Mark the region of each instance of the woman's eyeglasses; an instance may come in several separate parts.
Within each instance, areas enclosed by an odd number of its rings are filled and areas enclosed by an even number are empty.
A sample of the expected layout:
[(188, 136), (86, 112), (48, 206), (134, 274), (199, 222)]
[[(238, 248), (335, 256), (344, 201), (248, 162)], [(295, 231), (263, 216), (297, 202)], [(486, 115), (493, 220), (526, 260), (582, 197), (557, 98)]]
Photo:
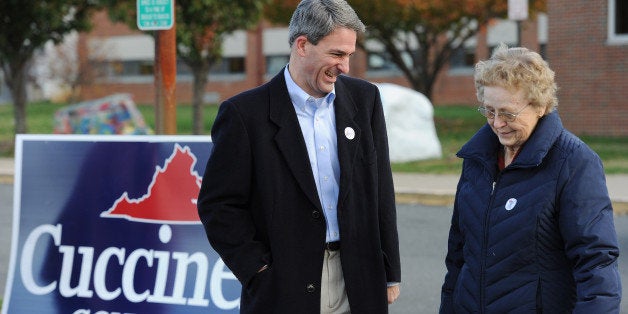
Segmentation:
[(481, 106), (476, 110), (485, 117), (490, 120), (494, 119), (497, 114), (503, 121), (509, 122), (513, 122), (529, 104), (529, 103), (516, 113), (505, 112), (501, 112), (497, 113), (493, 111), (488, 110), (485, 106)]

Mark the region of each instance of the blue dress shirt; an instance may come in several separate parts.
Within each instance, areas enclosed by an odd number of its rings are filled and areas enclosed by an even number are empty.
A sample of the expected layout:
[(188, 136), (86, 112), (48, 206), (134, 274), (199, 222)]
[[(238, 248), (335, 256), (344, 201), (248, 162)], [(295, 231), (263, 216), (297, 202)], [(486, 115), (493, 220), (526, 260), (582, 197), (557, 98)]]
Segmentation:
[(307, 149), (311, 167), (327, 226), (326, 242), (340, 241), (340, 235), (337, 216), (337, 206), (339, 190), (340, 167), (338, 159), (336, 129), (334, 108), (335, 90), (320, 98), (315, 98), (309, 95), (295, 83), (291, 77), (287, 66), (284, 71), (285, 80), (290, 97), (295, 109)]

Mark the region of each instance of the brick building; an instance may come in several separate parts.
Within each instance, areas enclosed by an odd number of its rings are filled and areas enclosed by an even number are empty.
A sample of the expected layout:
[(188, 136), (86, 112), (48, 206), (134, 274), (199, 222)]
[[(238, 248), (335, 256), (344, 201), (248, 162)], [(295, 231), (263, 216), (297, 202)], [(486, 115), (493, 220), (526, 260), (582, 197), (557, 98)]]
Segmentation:
[(565, 126), (574, 133), (594, 135), (628, 136), (628, 62), (628, 0), (601, 0), (597, 1), (577, 0), (549, 0), (548, 6), (549, 23), (547, 57), (551, 67), (555, 70), (559, 89), (559, 109)]
[[(152, 37), (121, 24), (111, 24), (106, 13), (102, 12), (94, 16), (94, 27), (91, 32), (80, 35), (78, 48), (81, 61), (92, 74), (81, 88), (81, 99), (91, 99), (119, 92), (132, 93), (137, 103), (152, 103), (155, 98), (153, 82), (154, 45)], [(288, 61), (289, 52), (287, 27), (275, 27), (262, 23), (256, 29), (249, 31), (238, 31), (230, 35), (225, 41), (222, 61), (212, 69), (206, 89), (205, 99), (209, 103), (216, 103), (244, 90), (259, 85), (274, 76)], [(472, 77), (474, 64), (477, 60), (487, 58), (492, 47), (502, 42), (515, 46), (517, 38), (516, 23), (503, 20), (492, 23), (477, 36), (466, 43), (464, 48), (457, 52), (450, 63), (441, 73), (435, 84), (432, 100), (435, 105), (466, 104), (475, 106), (476, 101)], [(360, 49), (351, 60), (351, 75), (375, 82), (387, 82), (410, 86), (402, 74), (386, 57), (384, 53), (372, 53), (368, 55)], [(547, 36), (547, 19), (543, 14), (539, 19), (523, 23), (521, 38), (522, 44), (542, 53)], [(190, 103), (192, 96), (192, 75), (184, 64), (178, 62), (177, 73), (176, 99), (180, 104)], [(370, 49), (377, 44), (367, 43)]]

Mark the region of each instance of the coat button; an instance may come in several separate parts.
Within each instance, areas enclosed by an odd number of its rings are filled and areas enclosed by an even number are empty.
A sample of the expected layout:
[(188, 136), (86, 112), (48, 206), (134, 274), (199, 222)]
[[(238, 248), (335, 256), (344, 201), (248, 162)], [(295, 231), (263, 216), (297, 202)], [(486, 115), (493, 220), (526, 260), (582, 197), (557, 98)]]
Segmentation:
[(313, 284), (308, 284), (306, 288), (307, 292), (310, 293), (314, 292), (315, 290), (315, 285)]
[(320, 212), (316, 210), (313, 210), (311, 214), (312, 218), (317, 219), (321, 218), (320, 217)]

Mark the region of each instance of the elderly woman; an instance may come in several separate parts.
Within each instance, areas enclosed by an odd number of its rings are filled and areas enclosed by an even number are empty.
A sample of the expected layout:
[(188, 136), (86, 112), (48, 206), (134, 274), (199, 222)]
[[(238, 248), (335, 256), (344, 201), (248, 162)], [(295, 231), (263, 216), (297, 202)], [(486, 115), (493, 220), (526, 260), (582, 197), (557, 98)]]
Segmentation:
[(557, 101), (554, 73), (540, 55), (524, 48), (510, 48), (500, 45), (489, 60), (477, 63), (475, 71), (476, 95), (481, 104), (478, 110), (488, 122), (458, 151), (458, 156), (464, 159), (462, 173), (458, 184), (450, 230), (446, 261), (447, 272), (442, 289), (440, 313), (619, 313), (621, 286), (617, 265), (619, 253), (612, 208), (605, 182), (603, 167), (599, 157), (584, 143), (564, 128), (556, 111)]

